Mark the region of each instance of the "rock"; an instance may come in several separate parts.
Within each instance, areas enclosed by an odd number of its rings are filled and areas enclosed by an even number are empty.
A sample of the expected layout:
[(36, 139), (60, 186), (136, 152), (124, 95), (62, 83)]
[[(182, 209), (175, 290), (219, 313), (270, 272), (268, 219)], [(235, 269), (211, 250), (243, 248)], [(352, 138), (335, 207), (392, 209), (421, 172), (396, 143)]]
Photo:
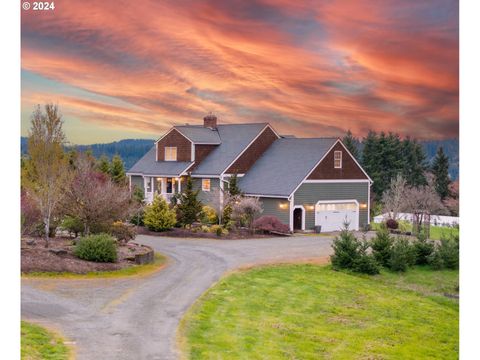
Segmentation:
[(26, 244), (30, 246), (32, 246), (36, 245), (36, 243), (34, 239), (28, 239), (30, 240), (26, 240)]
[(67, 254), (67, 251), (64, 249), (57, 249), (53, 248), (48, 250), (50, 251), (48, 252), (54, 253), (56, 255), (63, 255)]

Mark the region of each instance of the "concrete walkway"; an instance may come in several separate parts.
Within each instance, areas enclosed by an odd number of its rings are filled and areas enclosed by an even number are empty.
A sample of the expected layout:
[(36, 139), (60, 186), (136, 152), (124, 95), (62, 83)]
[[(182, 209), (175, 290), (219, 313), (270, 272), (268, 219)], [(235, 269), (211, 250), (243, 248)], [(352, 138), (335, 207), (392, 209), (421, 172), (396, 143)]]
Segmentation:
[(195, 300), (227, 271), (246, 265), (324, 257), (331, 254), (331, 236), (300, 236), (280, 238), (244, 240), (182, 239), (147, 236), (137, 236), (136, 241), (150, 246), (169, 257), (169, 265), (159, 272), (145, 278), (70, 280), (44, 279), (22, 279), (22, 318), (35, 321), (59, 329), (75, 346), (78, 359), (116, 359), (126, 359), (165, 360), (178, 358), (175, 339), (177, 327), (182, 316)]

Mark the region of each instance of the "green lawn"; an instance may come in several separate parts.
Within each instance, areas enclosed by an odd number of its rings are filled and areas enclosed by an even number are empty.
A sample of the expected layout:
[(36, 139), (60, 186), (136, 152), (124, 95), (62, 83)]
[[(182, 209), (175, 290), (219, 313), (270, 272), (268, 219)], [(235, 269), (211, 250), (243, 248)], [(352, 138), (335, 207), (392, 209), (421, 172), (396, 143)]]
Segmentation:
[(60, 337), (37, 325), (22, 321), (21, 324), (21, 360), (61, 360), (69, 358), (69, 350)]
[(458, 300), (447, 297), (443, 293), (458, 294), (458, 271), (432, 271), (426, 268), (414, 268), (403, 274), (394, 274), (385, 271), (380, 275), (373, 277), (333, 271), (330, 266), (302, 265), (280, 265), (256, 268), (245, 272), (235, 273), (225, 278), (203, 295), (182, 320), (179, 336), (180, 344), (187, 358), (194, 359), (421, 359), (457, 359), (459, 346), (458, 327), (459, 315)]
[[(433, 240), (440, 240), (442, 236), (448, 237), (452, 235), (458, 235), (459, 233), (459, 228), (451, 227), (430, 226), (430, 238)], [(405, 229), (405, 231), (410, 231), (412, 230), (412, 226), (410, 223), (404, 222), (403, 221), (403, 225)], [(373, 230), (379, 230), (381, 225), (381, 224), (371, 222), (371, 226)]]

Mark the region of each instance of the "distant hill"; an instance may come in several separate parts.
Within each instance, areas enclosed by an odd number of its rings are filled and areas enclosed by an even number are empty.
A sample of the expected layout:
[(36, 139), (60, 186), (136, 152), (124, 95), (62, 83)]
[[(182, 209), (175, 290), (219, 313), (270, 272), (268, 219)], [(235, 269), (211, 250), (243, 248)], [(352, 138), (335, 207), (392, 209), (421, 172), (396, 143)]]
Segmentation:
[[(104, 154), (111, 159), (116, 154), (120, 155), (124, 162), (126, 170), (130, 168), (154, 145), (154, 140), (136, 139), (126, 139), (110, 143), (86, 145), (76, 145), (77, 150), (82, 152), (91, 149), (95, 157), (99, 157)], [(459, 173), (459, 139), (449, 139), (447, 140), (435, 140), (421, 141), (427, 155), (427, 159), (430, 163), (434, 157), (439, 146), (443, 146), (444, 150), (450, 161), (450, 174), (452, 179), (457, 180)], [(26, 153), (27, 147), (27, 138), (21, 137), (21, 150), (22, 154)]]

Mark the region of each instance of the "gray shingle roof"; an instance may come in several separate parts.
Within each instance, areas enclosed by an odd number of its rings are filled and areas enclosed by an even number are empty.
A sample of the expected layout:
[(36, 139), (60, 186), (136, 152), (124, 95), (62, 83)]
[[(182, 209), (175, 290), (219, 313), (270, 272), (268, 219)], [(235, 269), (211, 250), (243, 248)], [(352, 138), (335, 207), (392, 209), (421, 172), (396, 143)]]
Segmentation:
[(240, 188), (247, 194), (278, 196), (289, 196), (337, 140), (336, 138), (282, 138), (275, 141), (263, 155), (239, 181)]
[(173, 127), (179, 131), (188, 138), (195, 143), (202, 144), (220, 144), (221, 142), (218, 131), (214, 130), (198, 125), (187, 125), (183, 126), (175, 126)]
[(133, 166), (127, 173), (137, 173), (146, 175), (167, 176), (177, 177), (184, 171), (194, 163), (190, 162), (158, 161), (160, 162), (156, 162), (155, 145), (137, 162)]
[(192, 173), (195, 175), (220, 175), (245, 148), (265, 127), (268, 123), (252, 123), (250, 124), (238, 124), (218, 125), (217, 129), (221, 144), (210, 153), (198, 166)]

